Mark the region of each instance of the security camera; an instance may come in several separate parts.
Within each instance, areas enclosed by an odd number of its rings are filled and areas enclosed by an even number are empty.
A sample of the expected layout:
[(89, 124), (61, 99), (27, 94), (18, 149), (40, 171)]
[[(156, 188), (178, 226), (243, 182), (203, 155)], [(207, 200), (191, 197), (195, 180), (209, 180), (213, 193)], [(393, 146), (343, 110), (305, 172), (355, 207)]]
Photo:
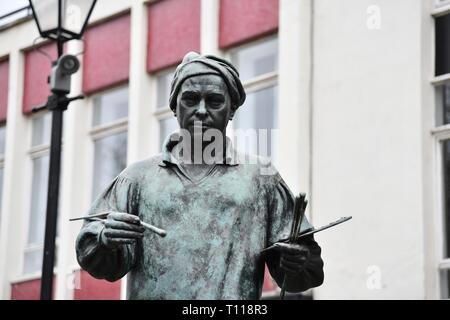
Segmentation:
[(58, 63), (60, 66), (62, 74), (66, 75), (70, 75), (73, 74), (78, 71), (80, 65), (79, 61), (76, 56), (70, 55), (65, 55), (60, 58), (60, 59)]
[(58, 94), (66, 94), (70, 93), (71, 79), (71, 75), (78, 71), (80, 63), (77, 57), (73, 55), (67, 54), (62, 56), (61, 56), (53, 67), (50, 77), (50, 87), (52, 92)]

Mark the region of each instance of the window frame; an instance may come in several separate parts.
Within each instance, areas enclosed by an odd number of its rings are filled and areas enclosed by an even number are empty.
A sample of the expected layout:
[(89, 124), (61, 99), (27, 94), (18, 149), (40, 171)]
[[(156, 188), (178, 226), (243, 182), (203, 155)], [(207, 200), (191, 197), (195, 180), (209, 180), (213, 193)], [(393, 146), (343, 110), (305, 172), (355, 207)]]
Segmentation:
[[(0, 152), (0, 169), (4, 169), (5, 163), (6, 144), (6, 136), (7, 124), (5, 120), (4, 122), (0, 123), (0, 128), (4, 128), (5, 132), (5, 136), (4, 147), (5, 148), (3, 152)], [(1, 184), (1, 180), (0, 182)], [(1, 193), (0, 195), (1, 197)], [(0, 209), (1, 211), (1, 207)]]
[(450, 12), (450, 0), (434, 0), (433, 11), (432, 9), (432, 14), (434, 17), (442, 15), (444, 15), (449, 12)]
[(129, 87), (128, 83), (123, 85), (113, 87), (96, 93), (89, 97), (89, 111), (89, 121), (90, 125), (89, 134), (91, 141), (94, 141), (114, 134), (123, 132), (127, 131), (128, 127), (129, 115), (129, 95), (128, 98), (128, 107), (127, 116), (115, 120), (104, 124), (95, 125), (93, 124), (94, 112), (95, 105), (94, 102), (97, 97), (116, 91), (127, 88), (128, 90), (128, 96), (129, 94)]
[[(433, 87), (434, 94), (433, 115), (433, 126), (430, 132), (433, 139), (433, 147), (435, 174), (436, 204), (434, 216), (435, 220), (436, 233), (435, 237), (437, 253), (437, 267), (436, 265), (439, 298), (444, 299), (450, 298), (450, 288), (447, 287), (450, 280), (444, 281), (443, 273), (450, 272), (450, 257), (445, 258), (445, 239), (450, 236), (450, 230), (446, 230), (446, 224), (445, 217), (446, 213), (445, 202), (445, 186), (443, 154), (443, 143), (450, 139), (450, 124), (438, 125), (437, 120), (438, 104), (439, 102), (437, 98), (439, 87), (450, 83), (450, 72), (436, 77), (434, 67), (433, 74), (430, 83)], [(450, 0), (442, 1), (435, 0), (433, 9), (431, 13), (432, 18), (435, 18), (450, 14)], [(436, 46), (435, 29), (433, 23), (433, 64), (435, 60), (435, 51)]]
[[(3, 178), (1, 179), (0, 180), (0, 184), (4, 185), (3, 184), (5, 171), (4, 172), (5, 167), (5, 163), (6, 143), (6, 135), (7, 125), (6, 121), (5, 121), (0, 124), (0, 128), (4, 128), (5, 132), (5, 135), (4, 148), (3, 152), (0, 152), (0, 171), (3, 170)], [(3, 187), (2, 185), (0, 188), (0, 225), (1, 227), (2, 219), (2, 210), (1, 206), (3, 202)]]
[[(28, 149), (27, 153), (31, 166), (29, 184), (29, 205), (27, 209), (25, 239), (21, 255), (22, 263), (19, 273), (18, 271), (19, 277), (15, 280), (20, 279), (21, 281), (24, 279), (37, 279), (41, 278), (41, 269), (33, 272), (25, 272), (25, 254), (42, 250), (44, 250), (44, 240), (41, 244), (32, 243), (28, 243), (32, 205), (33, 205), (31, 195), (33, 191), (34, 160), (46, 156), (50, 156), (50, 142), (36, 145), (33, 146), (33, 130), (34, 120), (40, 117), (50, 116), (50, 131), (51, 129), (51, 122), (52, 114), (47, 109), (33, 114), (29, 117), (30, 125), (30, 132), (28, 142)], [(59, 245), (59, 238), (57, 235), (55, 242), (56, 252)], [(54, 270), (55, 274), (57, 270), (57, 266), (55, 263)], [(45, 190), (46, 198), (48, 190)]]
[[(246, 94), (250, 94), (279, 84), (278, 78), (279, 70), (278, 70), (270, 72), (245, 80), (242, 84), (246, 93)], [(244, 44), (233, 47), (227, 50), (224, 56), (228, 61), (232, 61), (232, 54), (237, 51), (249, 48), (275, 39), (279, 39), (278, 33), (252, 41), (248, 42)], [(279, 41), (278, 43), (278, 50), (279, 48)], [(279, 54), (278, 57), (279, 60)]]
[[(253, 93), (267, 89), (273, 87), (279, 88), (279, 62), (277, 70), (253, 77), (242, 82), (242, 84), (244, 89), (247, 96)], [(262, 43), (277, 39), (278, 43), (278, 61), (279, 59), (279, 50), (280, 46), (279, 39), (279, 34), (275, 33), (246, 43), (229, 48), (224, 54), (224, 58), (232, 63), (232, 56), (234, 52), (245, 49), (253, 47)], [(228, 126), (227, 131), (231, 136), (234, 136), (234, 131), (238, 129), (235, 124), (232, 120)], [(275, 152), (271, 156), (273, 163), (277, 164), (278, 145), (278, 141), (274, 141), (275, 143), (275, 149), (271, 150)], [(277, 100), (277, 112), (279, 112), (279, 105)], [(236, 111), (239, 112), (239, 109)], [(277, 136), (273, 137), (276, 138)]]
[(437, 262), (438, 282), (438, 290), (440, 298), (450, 298), (450, 292), (447, 292), (446, 297), (444, 291), (449, 289), (444, 288), (447, 286), (442, 276), (442, 272), (450, 271), (450, 257), (446, 258), (445, 255), (445, 240), (447, 236), (450, 237), (450, 233), (447, 235), (445, 230), (446, 226), (445, 216), (446, 212), (445, 203), (444, 167), (443, 158), (443, 143), (448, 140), (450, 140), (450, 124), (447, 125), (440, 126), (431, 130), (431, 133), (434, 139), (435, 169), (437, 180), (436, 187), (437, 193), (436, 228), (437, 231), (436, 236), (438, 260)]
[[(95, 175), (94, 171), (95, 163), (95, 143), (99, 140), (118, 134), (126, 132), (128, 139), (129, 110), (129, 83), (119, 85), (111, 88), (97, 92), (89, 97), (89, 115), (88, 119), (89, 123), (89, 128), (88, 133), (91, 146), (91, 155), (90, 166), (91, 178), (89, 182), (89, 195), (91, 202), (95, 200), (95, 196), (93, 195), (94, 179)], [(94, 102), (96, 98), (114, 91), (125, 89), (126, 87), (128, 91), (128, 95), (127, 116), (103, 124), (93, 125), (95, 104)], [(127, 141), (127, 149), (128, 147), (128, 140)], [(127, 166), (128, 164), (128, 158), (127, 160)]]
[(0, 152), (0, 168), (4, 168), (5, 160), (6, 144), (6, 125), (7, 127), (6, 121), (1, 123), (0, 124), (0, 128), (2, 128), (3, 127), (5, 131), (5, 150), (2, 152)]
[[(159, 71), (152, 75), (154, 78), (154, 85), (152, 89), (156, 93), (154, 99), (154, 109), (152, 113), (153, 116), (156, 120), (158, 125), (158, 146), (160, 150), (161, 146), (159, 143), (162, 139), (161, 134), (161, 121), (163, 121), (174, 117), (173, 111), (170, 108), (168, 100), (166, 106), (160, 106), (158, 103), (159, 97), (158, 82), (159, 78), (175, 72), (177, 66), (172, 66)], [(171, 88), (166, 88), (169, 90)]]

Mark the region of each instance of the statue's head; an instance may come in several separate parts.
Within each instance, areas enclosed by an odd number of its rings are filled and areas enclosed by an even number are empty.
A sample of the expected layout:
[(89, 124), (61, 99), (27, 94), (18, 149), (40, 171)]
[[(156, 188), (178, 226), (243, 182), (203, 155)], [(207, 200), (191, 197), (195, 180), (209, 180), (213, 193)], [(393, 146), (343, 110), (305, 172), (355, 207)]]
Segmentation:
[(204, 56), (191, 52), (186, 55), (181, 63), (177, 68), (172, 82), (169, 105), (177, 118), (180, 128), (185, 129), (192, 133), (194, 129), (194, 124), (201, 122), (203, 131), (212, 128), (217, 129), (224, 133), (228, 123), (234, 116), (237, 109), (244, 103), (246, 96), (241, 82), (239, 78), (239, 74), (233, 65), (227, 61), (211, 55)]

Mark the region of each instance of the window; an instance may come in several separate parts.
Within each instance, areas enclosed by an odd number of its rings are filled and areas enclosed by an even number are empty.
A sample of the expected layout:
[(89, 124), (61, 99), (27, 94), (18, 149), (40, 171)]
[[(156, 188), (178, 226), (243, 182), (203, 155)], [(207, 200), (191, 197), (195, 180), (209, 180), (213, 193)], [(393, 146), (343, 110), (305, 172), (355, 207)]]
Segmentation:
[[(231, 123), (234, 131), (234, 144), (239, 150), (249, 154), (256, 154), (276, 160), (276, 138), (274, 129), (278, 129), (278, 38), (273, 36), (232, 49), (229, 56), (230, 60), (239, 72), (240, 78), (243, 83), (247, 96), (245, 103), (237, 111)], [(264, 281), (266, 289), (263, 293), (263, 299), (269, 299), (278, 298), (277, 286), (268, 274), (267, 266), (266, 269), (266, 278)], [(243, 133), (246, 134), (243, 141), (239, 135)], [(254, 137), (248, 134), (256, 129)], [(261, 134), (265, 132), (266, 136)]]
[(444, 181), (444, 210), (442, 219), (443, 225), (443, 230), (444, 234), (441, 255), (441, 261), (440, 265), (441, 273), (441, 288), (442, 298), (446, 299), (450, 298), (450, 278), (448, 277), (450, 273), (450, 227), (450, 139), (441, 141), (442, 147), (442, 154)]
[(450, 60), (448, 57), (450, 54), (450, 14), (447, 15), (436, 17), (435, 22), (436, 27), (435, 28), (436, 48), (435, 71), (437, 76), (450, 73)]
[(175, 131), (179, 128), (177, 120), (172, 111), (169, 107), (170, 89), (171, 82), (175, 71), (174, 69), (169, 69), (171, 70), (166, 70), (160, 73), (156, 76), (157, 96), (157, 109), (155, 115), (159, 122), (159, 132), (160, 140), (159, 138), (160, 148), (162, 147), (163, 143), (167, 136)]
[(3, 186), (4, 166), (4, 162), (5, 146), (6, 130), (6, 126), (7, 125), (4, 124), (0, 125), (0, 225), (1, 223), (1, 212), (3, 193)]
[(435, 120), (435, 127), (432, 131), (436, 141), (438, 153), (437, 157), (440, 161), (440, 177), (438, 177), (442, 198), (441, 212), (438, 226), (440, 243), (438, 243), (440, 250), (439, 263), (438, 267), (439, 271), (441, 298), (447, 299), (450, 298), (450, 55), (450, 48), (448, 44), (450, 40), (450, 14), (445, 15), (440, 15), (435, 18), (436, 26), (435, 30), (436, 34), (435, 38), (436, 42), (435, 73), (436, 77), (434, 81), (436, 97)]
[(24, 253), (24, 258), (23, 273), (27, 274), (39, 272), (42, 266), (42, 260), (45, 226), (46, 213), (47, 193), (49, 165), (49, 153), (51, 126), (51, 113), (45, 112), (39, 114), (32, 118), (32, 129), (31, 148), (29, 152), (32, 163), (31, 200), (29, 216), (29, 224), (27, 241)]
[(160, 130), (160, 147), (162, 147), (165, 140), (170, 134), (176, 131), (179, 127), (176, 117), (173, 116), (171, 117), (159, 120)]
[(436, 98), (437, 102), (436, 117), (436, 125), (439, 126), (450, 124), (450, 82), (436, 87)]
[(120, 172), (126, 167), (127, 159), (127, 145), (128, 87), (120, 87), (97, 95), (93, 97), (93, 113), (91, 135), (94, 145), (94, 159), (93, 170), (92, 193), (92, 198), (95, 199)]
[[(275, 158), (275, 140), (274, 129), (277, 129), (278, 100), (277, 95), (278, 47), (278, 40), (275, 36), (267, 39), (236, 48), (230, 52), (231, 60), (238, 70), (246, 92), (247, 96), (246, 102), (237, 111), (232, 123), (236, 135), (238, 134), (237, 129), (243, 129), (246, 133), (250, 129), (256, 129), (256, 139), (251, 138), (246, 145), (238, 144), (237, 147), (247, 153)], [(266, 132), (267, 136), (262, 134)]]

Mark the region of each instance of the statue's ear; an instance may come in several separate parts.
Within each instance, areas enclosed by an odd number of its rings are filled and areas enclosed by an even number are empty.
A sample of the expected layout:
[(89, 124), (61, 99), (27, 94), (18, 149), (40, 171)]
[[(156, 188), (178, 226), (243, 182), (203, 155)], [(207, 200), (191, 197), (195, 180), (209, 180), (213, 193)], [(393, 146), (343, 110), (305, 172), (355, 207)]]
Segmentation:
[(230, 114), (229, 119), (230, 121), (234, 119), (233, 118), (235, 114), (236, 110), (233, 108)]

